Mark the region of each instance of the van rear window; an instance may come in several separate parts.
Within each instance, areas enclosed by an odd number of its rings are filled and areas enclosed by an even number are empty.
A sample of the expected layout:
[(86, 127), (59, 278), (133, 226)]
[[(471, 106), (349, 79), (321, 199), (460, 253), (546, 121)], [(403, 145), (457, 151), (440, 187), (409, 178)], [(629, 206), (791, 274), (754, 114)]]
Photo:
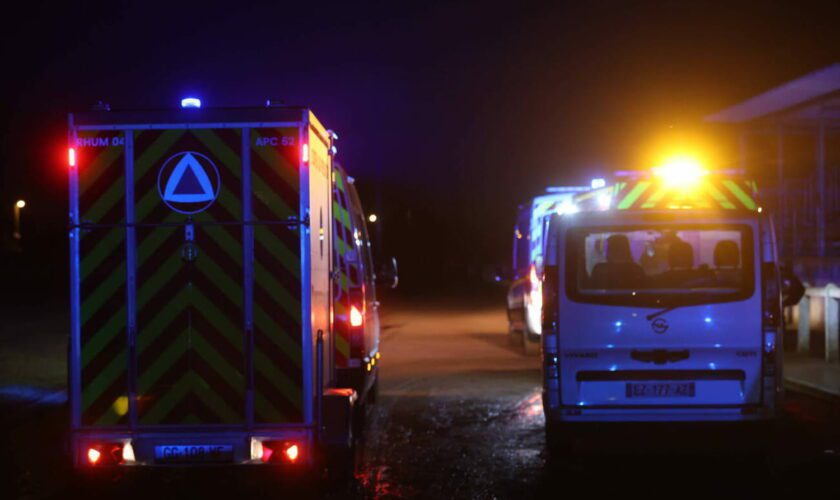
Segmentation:
[(570, 229), (567, 240), (566, 281), (567, 293), (572, 300), (623, 305), (678, 305), (739, 300), (751, 296), (754, 288), (752, 231), (749, 226), (705, 226), (668, 224), (653, 226), (578, 228)]

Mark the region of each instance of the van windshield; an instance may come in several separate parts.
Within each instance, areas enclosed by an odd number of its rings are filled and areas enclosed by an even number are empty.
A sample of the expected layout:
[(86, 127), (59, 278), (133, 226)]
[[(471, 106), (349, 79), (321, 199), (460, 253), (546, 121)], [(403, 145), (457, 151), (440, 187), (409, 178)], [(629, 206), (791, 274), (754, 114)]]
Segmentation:
[(576, 228), (570, 230), (567, 251), (567, 292), (572, 300), (612, 304), (657, 306), (681, 305), (738, 300), (751, 296), (753, 291), (753, 268), (752, 233), (749, 226), (705, 226), (668, 224), (659, 226)]

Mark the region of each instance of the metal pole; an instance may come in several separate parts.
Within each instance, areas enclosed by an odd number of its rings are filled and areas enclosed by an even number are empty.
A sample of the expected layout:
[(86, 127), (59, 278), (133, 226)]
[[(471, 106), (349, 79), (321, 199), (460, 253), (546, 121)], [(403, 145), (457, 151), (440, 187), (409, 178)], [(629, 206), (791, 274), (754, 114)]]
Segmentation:
[(824, 123), (821, 119), (818, 126), (816, 153), (817, 167), (816, 171), (817, 207), (816, 213), (817, 231), (817, 250), (818, 256), (825, 257), (825, 143), (825, 127)]
[(840, 317), (837, 316), (840, 314), (840, 309), (837, 298), (833, 296), (839, 288), (830, 282), (825, 288), (825, 308), (824, 306), (825, 315), (824, 319), (825, 325), (825, 361), (829, 363), (837, 363), (840, 358)]
[(810, 349), (810, 306), (811, 298), (807, 290), (808, 285), (805, 282), (806, 292), (801, 299), (798, 305), (799, 311), (797, 341), (797, 352), (801, 354), (807, 354)]
[(318, 330), (317, 334), (316, 345), (316, 407), (317, 429), (316, 437), (320, 441), (323, 428), (323, 378), (324, 334), (323, 330)]
[(779, 243), (781, 243), (781, 252), (786, 258), (790, 253), (790, 249), (787, 245), (788, 242), (789, 228), (788, 220), (790, 216), (786, 202), (786, 187), (784, 181), (784, 133), (782, 125), (780, 123), (777, 127), (777, 194), (775, 214), (779, 219), (777, 227), (781, 226), (779, 232), (781, 236)]
[(20, 226), (20, 208), (16, 200), (14, 207), (14, 228), (13, 237), (16, 241), (21, 239)]

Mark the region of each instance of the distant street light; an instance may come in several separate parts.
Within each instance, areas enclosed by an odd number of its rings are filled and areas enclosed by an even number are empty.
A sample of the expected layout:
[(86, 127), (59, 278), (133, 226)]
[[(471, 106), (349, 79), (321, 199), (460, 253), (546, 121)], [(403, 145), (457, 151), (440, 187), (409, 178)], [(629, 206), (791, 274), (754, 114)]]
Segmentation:
[(22, 199), (17, 201), (14, 205), (14, 228), (13, 237), (16, 241), (21, 239), (20, 224), (20, 210), (26, 206), (26, 202)]
[(376, 214), (370, 214), (368, 218), (369, 222), (374, 223), (378, 220), (378, 218)]

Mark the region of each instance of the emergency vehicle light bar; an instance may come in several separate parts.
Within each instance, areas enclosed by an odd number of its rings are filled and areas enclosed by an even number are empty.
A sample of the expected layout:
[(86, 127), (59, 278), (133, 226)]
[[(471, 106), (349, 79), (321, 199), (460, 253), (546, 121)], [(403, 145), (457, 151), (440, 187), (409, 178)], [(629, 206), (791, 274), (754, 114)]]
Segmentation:
[(591, 189), (589, 186), (551, 186), (546, 188), (546, 193), (568, 193), (585, 192)]

